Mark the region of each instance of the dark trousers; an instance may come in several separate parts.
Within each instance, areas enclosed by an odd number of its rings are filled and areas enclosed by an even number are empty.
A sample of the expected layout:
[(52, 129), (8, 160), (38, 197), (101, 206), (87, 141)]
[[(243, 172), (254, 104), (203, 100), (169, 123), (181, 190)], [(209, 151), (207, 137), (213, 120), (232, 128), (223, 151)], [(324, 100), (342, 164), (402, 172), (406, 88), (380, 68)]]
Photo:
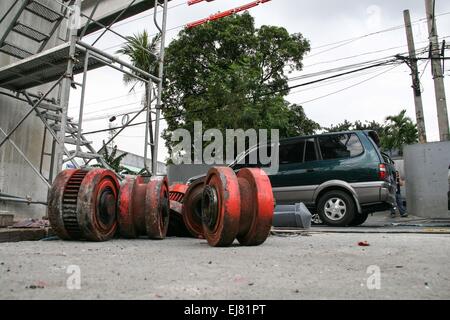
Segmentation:
[[(403, 199), (399, 193), (396, 193), (396, 205), (398, 209), (400, 214), (403, 215), (406, 213), (406, 209), (404, 205), (403, 204)], [(395, 214), (395, 207), (394, 207), (392, 208), (391, 209), (391, 213)]]

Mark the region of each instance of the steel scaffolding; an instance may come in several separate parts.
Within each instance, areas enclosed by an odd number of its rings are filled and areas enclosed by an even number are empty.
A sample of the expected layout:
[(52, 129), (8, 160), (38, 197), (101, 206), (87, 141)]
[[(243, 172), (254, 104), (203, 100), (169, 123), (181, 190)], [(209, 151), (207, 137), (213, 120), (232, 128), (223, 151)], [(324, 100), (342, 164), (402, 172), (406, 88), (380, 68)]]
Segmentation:
[[(112, 30), (111, 26), (119, 20), (137, 13), (135, 5), (143, 12), (143, 2), (147, 6), (150, 1), (130, 0), (122, 11), (105, 20), (107, 24), (94, 20), (93, 17), (101, 0), (97, 0), (90, 15), (82, 13), (82, 0), (54, 1), (62, 6), (59, 12), (37, 0), (14, 0), (11, 6), (0, 18), (0, 24), (8, 17), (11, 21), (0, 39), (0, 51), (20, 60), (0, 69), (0, 94), (28, 103), (31, 107), (8, 133), (0, 127), (0, 148), (8, 141), (25, 161), (49, 188), (55, 176), (61, 171), (65, 163), (70, 162), (77, 168), (88, 166), (91, 161), (95, 160), (108, 169), (109, 167), (101, 153), (104, 147), (96, 151), (83, 134), (82, 129), (88, 71), (102, 67), (108, 67), (128, 75), (145, 84), (148, 89), (146, 105), (117, 132), (106, 144), (107, 145), (141, 114), (146, 114), (146, 128), (144, 152), (144, 168), (153, 175), (158, 175), (157, 163), (160, 128), (164, 67), (164, 59), (167, 23), (168, 0), (154, 0), (153, 9), (153, 21), (160, 35), (160, 49), (156, 55), (158, 64), (158, 75), (152, 75), (149, 70), (142, 70), (93, 46), (107, 32), (111, 32), (126, 40), (124, 36)], [(45, 125), (40, 165), (35, 165), (12, 139), (12, 135), (25, 121), (33, 112)], [(20, 18), (25, 12), (51, 23), (51, 31), (47, 33), (20, 22)], [(39, 44), (37, 52), (30, 52), (7, 40), (10, 33), (18, 33)], [(78, 119), (68, 118), (68, 108), (71, 88), (81, 88), (80, 105)], [(44, 50), (48, 42), (65, 19), (68, 23), (67, 38), (64, 43), (53, 48)], [(83, 36), (100, 29), (105, 29), (92, 45), (83, 42)], [(1, 201), (9, 201), (35, 203), (30, 200), (2, 194)], [(52, 84), (45, 93), (35, 94), (28, 89), (45, 84)], [(50, 168), (48, 178), (43, 175), (43, 160), (45, 156), (50, 157)], [(52, 147), (50, 152), (45, 150), (48, 135), (52, 136)], [(147, 168), (148, 146), (152, 154), (152, 168)], [(76, 83), (73, 77), (78, 74), (82, 74), (82, 83)], [(52, 92), (57, 92), (57, 99), (48, 98)], [(87, 21), (84, 27), (80, 25), (81, 17)], [(151, 120), (153, 113), (155, 117), (154, 127)], [(154, 112), (151, 104), (156, 101)], [(68, 145), (71, 145), (73, 150), (69, 150)]]

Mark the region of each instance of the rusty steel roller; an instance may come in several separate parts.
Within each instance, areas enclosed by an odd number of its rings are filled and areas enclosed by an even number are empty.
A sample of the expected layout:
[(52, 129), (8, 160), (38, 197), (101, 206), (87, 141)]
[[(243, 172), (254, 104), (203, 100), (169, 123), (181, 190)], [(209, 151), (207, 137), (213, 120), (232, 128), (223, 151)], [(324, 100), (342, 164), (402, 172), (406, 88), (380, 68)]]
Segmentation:
[(153, 177), (149, 178), (138, 176), (134, 178), (128, 177), (121, 186), (119, 200), (119, 211), (118, 218), (120, 235), (127, 238), (137, 238), (141, 236), (146, 236), (151, 239), (163, 239), (166, 237), (169, 223), (169, 191), (167, 177)]
[(204, 185), (204, 177), (203, 179), (199, 179), (192, 183), (188, 188), (184, 196), (183, 201), (182, 216), (184, 223), (186, 227), (193, 237), (198, 238), (203, 238), (202, 211), (202, 197)]
[(54, 230), (57, 236), (64, 240), (76, 240), (105, 241), (110, 239), (115, 235), (117, 228), (117, 201), (119, 194), (119, 184), (116, 175), (113, 171), (102, 169), (69, 169), (61, 172), (56, 178), (49, 193), (49, 198), (48, 215), (52, 229)]
[(227, 167), (219, 167), (210, 169), (203, 188), (202, 199), (202, 215), (203, 233), (209, 244), (215, 247), (223, 247), (230, 246), (237, 238), (241, 245), (254, 246), (262, 244), (269, 235), (272, 222), (274, 207), (274, 201), (271, 184), (265, 172), (260, 169), (241, 169), (237, 176), (232, 169)]
[(240, 170), (237, 175), (240, 190), (241, 200), (241, 212), (239, 234), (238, 232), (237, 239), (241, 245), (250, 246), (258, 246), (265, 242), (270, 233), (272, 225), (275, 203), (273, 195), (272, 188), (269, 178), (263, 170), (252, 168)]

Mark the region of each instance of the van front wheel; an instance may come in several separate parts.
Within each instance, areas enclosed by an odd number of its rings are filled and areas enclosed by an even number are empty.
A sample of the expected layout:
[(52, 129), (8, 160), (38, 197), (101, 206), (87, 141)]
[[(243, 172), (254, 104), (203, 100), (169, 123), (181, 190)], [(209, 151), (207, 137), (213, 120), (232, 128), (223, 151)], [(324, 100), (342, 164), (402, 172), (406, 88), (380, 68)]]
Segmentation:
[(343, 227), (347, 226), (354, 220), (356, 212), (354, 202), (350, 195), (343, 191), (336, 190), (334, 191), (330, 191), (326, 193), (319, 199), (318, 206), (318, 213), (320, 217), (323, 222), (330, 226), (339, 227)]

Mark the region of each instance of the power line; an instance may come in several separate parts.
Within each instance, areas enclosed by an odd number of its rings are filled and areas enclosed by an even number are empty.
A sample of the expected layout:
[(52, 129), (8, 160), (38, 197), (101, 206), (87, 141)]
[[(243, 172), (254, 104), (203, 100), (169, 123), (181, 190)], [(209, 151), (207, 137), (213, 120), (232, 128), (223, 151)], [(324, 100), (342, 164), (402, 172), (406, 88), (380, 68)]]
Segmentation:
[(107, 115), (103, 115), (95, 116), (88, 118), (82, 120), (85, 122), (89, 122), (98, 120), (102, 120), (107, 119), (113, 117), (113, 116), (118, 117), (122, 116), (135, 114), (142, 110), (142, 106), (141, 108), (133, 110), (127, 111), (125, 112), (124, 110), (123, 112), (118, 114), (116, 113), (111, 113)]
[(341, 78), (334, 79), (328, 80), (323, 83), (309, 87), (289, 93), (288, 96), (289, 96), (303, 92), (310, 91), (319, 88), (336, 84), (337, 83), (351, 80), (359, 78), (379, 72), (379, 70), (367, 70), (369, 71), (361, 72), (361, 74), (352, 74), (348, 76), (344, 76)]
[[(267, 93), (261, 96), (266, 96), (270, 94), (274, 94), (290, 90), (298, 87), (305, 86), (334, 79), (339, 78), (343, 76), (350, 75), (362, 71), (381, 66), (388, 65), (395, 61), (394, 59), (384, 60), (377, 59), (356, 64), (344, 66), (337, 68), (327, 70), (323, 70), (319, 72), (300, 76), (288, 79), (288, 82), (311, 78), (326, 74), (334, 73), (346, 70), (353, 69), (353, 70), (343, 73), (338, 74), (324, 78), (320, 79), (297, 85), (292, 86), (282, 91), (273, 92)], [(118, 105), (119, 106), (110, 107), (104, 110), (99, 110), (88, 113), (85, 115), (94, 114), (102, 111), (118, 109), (132, 105), (133, 105), (139, 102), (133, 102), (133, 103)], [(94, 116), (85, 120), (86, 121), (92, 121), (97, 120), (106, 119), (112, 116), (117, 115), (108, 113), (108, 115), (102, 115)], [(135, 113), (134, 110), (131, 112), (126, 112), (124, 111), (121, 115), (131, 114)], [(354, 68), (360, 67), (357, 69)], [(120, 110), (116, 112), (120, 112)]]
[(344, 66), (337, 67), (332, 69), (323, 70), (313, 73), (298, 76), (294, 77), (288, 79), (289, 82), (308, 78), (315, 77), (326, 74), (334, 73), (347, 70), (365, 66), (379, 62), (383, 62), (390, 58), (394, 58), (396, 57), (392, 55), (387, 57), (368, 61), (358, 63)]
[(279, 93), (291, 90), (300, 87), (324, 81), (330, 79), (338, 78), (339, 77), (350, 74), (373, 68), (382, 66), (395, 63), (399, 63), (396, 59), (393, 59), (367, 66), (357, 69), (349, 71), (335, 75), (330, 76), (316, 80), (296, 85), (288, 87), (288, 88), (280, 90), (281, 91), (274, 91), (263, 95), (265, 95)]
[[(403, 45), (401, 46), (391, 47), (389, 48), (378, 50), (366, 52), (350, 56), (348, 56), (331, 60), (319, 62), (309, 65), (304, 66), (303, 69), (308, 68), (319, 65), (325, 64), (329, 64), (341, 61), (347, 60), (364, 56), (389, 51), (402, 48), (407, 47), (407, 45)], [(416, 52), (418, 54), (422, 53), (422, 50), (428, 50), (428, 47), (425, 47), (421, 49), (417, 49)], [(421, 43), (428, 43), (428, 41), (421, 41), (423, 42), (418, 42)], [(385, 57), (383, 58), (379, 58), (382, 59), (387, 58), (389, 57)], [(401, 54), (406, 54), (406, 52), (405, 52)]]
[[(270, 94), (282, 93), (283, 92), (288, 91), (295, 88), (305, 86), (312, 84), (317, 83), (331, 79), (350, 74), (365, 70), (394, 63), (396, 60), (387, 61), (369, 66), (364, 67), (359, 69), (350, 71), (340, 74), (320, 79), (297, 85), (284, 89), (275, 91), (261, 95), (262, 96), (266, 96)], [(103, 129), (84, 133), (84, 135), (90, 135), (99, 133), (106, 132), (113, 130), (118, 130), (124, 128), (138, 126), (146, 124), (146, 122), (140, 122), (133, 124), (129, 124), (125, 126), (121, 126), (113, 128)], [(175, 119), (183, 115), (186, 112), (182, 110), (180, 112), (174, 115), (168, 117), (164, 117), (159, 120)], [(191, 113), (198, 113), (210, 110), (212, 106), (206, 106), (197, 110), (191, 111)], [(398, 68), (398, 65), (394, 66)], [(401, 63), (396, 62), (400, 65)], [(364, 81), (368, 81), (368, 79)], [(154, 122), (155, 120), (151, 121)]]
[(346, 87), (337, 91), (309, 100), (300, 103), (298, 104), (302, 105), (319, 100), (342, 92), (355, 87), (362, 84), (374, 79), (382, 75), (387, 73), (400, 66), (402, 64), (398, 64), (391, 68), (375, 75), (369, 78), (354, 84)]
[[(340, 71), (354, 67), (360, 66), (394, 57), (396, 55), (391, 55), (381, 58), (367, 61), (356, 64), (349, 65), (333, 69), (329, 69), (321, 71), (316, 73), (310, 74), (289, 78), (288, 81), (294, 81), (306, 78), (334, 72)], [(402, 46), (374, 51), (368, 52), (352, 56), (326, 61), (321, 62), (308, 66), (304, 66), (304, 68), (311, 67), (316, 65), (336, 62), (373, 53), (376, 53), (391, 50), (398, 48), (405, 47), (403, 46)], [(94, 101), (94, 102), (86, 104), (85, 106), (90, 106), (130, 96), (130, 92), (128, 94), (106, 99)], [(94, 111), (86, 114), (91, 114), (109, 110), (116, 108), (116, 107), (127, 106), (132, 104), (127, 104), (125, 105), (120, 105)], [(422, 53), (427, 47), (422, 49), (417, 49), (416, 52), (418, 54)], [(134, 94), (142, 93), (146, 92), (143, 90), (137, 90)], [(139, 103), (138, 101), (134, 103)]]
[[(338, 67), (338, 68), (323, 70), (315, 73), (303, 75), (287, 79), (289, 81), (295, 81), (308, 78), (315, 77), (325, 74), (333, 73), (341, 71), (346, 70), (376, 62), (389, 58), (393, 57), (395, 56), (389, 56), (383, 58), (372, 60), (350, 65)], [(86, 115), (99, 113), (103, 111), (108, 111), (121, 108), (140, 103), (139, 100), (131, 103), (118, 105), (118, 106), (109, 107), (105, 109), (97, 110), (86, 114)], [(92, 118), (86, 119), (86, 121), (95, 120), (99, 120), (108, 118), (117, 114), (110, 114), (108, 115), (99, 115)], [(116, 100), (119, 98), (128, 96), (129, 94), (98, 101), (88, 105), (91, 105), (112, 100)], [(124, 113), (120, 115), (133, 114), (134, 111), (128, 112), (127, 113), (124, 109)], [(373, 51), (375, 53), (379, 51), (391, 50), (398, 47), (386, 49), (381, 50)], [(350, 57), (347, 57), (335, 60), (337, 61), (349, 58), (356, 57), (354, 56)], [(424, 52), (425, 47), (424, 49), (418, 49), (417, 52), (420, 53)], [(368, 54), (372, 52), (367, 52), (360, 55)], [(143, 92), (142, 90), (137, 92)], [(447, 36), (442, 38), (447, 38)]]
[[(373, 64), (377, 62), (385, 63), (385, 60), (382, 61), (378, 59), (379, 60), (374, 60), (360, 63), (327, 70), (323, 70), (319, 72), (300, 76), (288, 79), (288, 82), (295, 81), (303, 79), (312, 78), (325, 74), (328, 74), (356, 68), (357, 67), (365, 67), (369, 64)], [(106, 119), (112, 116), (117, 116), (117, 114), (113, 114), (109, 113), (106, 115), (98, 115), (96, 116), (94, 115), (103, 111), (109, 111), (122, 108), (123, 107), (127, 107), (136, 104), (140, 102), (133, 102), (131, 103), (123, 104), (111, 107), (104, 109), (94, 111), (84, 114), (87, 115), (93, 115), (92, 117), (84, 120), (85, 121), (92, 121), (97, 120)], [(134, 113), (134, 110), (130, 112), (126, 112), (123, 109), (124, 113), (119, 115), (132, 114)], [(346, 74), (351, 74), (358, 71), (366, 69), (358, 69)], [(335, 76), (329, 77), (324, 80), (333, 79)], [(340, 77), (340, 75), (336, 75), (336, 77)], [(378, 67), (378, 64), (374, 65)], [(373, 66), (368, 66), (371, 68)], [(120, 110), (116, 112), (123, 111)]]
[[(352, 41), (353, 42), (357, 40), (387, 32), (393, 31), (404, 28), (404, 24), (400, 25), (381, 30), (359, 36), (341, 40), (338, 41), (314, 47), (310, 50), (315, 50), (323, 48), (334, 45), (338, 45), (343, 43)], [(412, 22), (412, 24), (416, 24), (427, 20), (427, 18), (422, 18)], [(450, 14), (450, 12), (446, 12), (436, 15), (436, 17), (444, 16)]]
[[(125, 95), (122, 95), (114, 97), (101, 100), (98, 100), (84, 105), (86, 106), (90, 106), (105, 103), (103, 102), (107, 102), (115, 100), (126, 97), (128, 97), (132, 96), (132, 94), (129, 93)], [(142, 90), (138, 90), (140, 91), (135, 91), (135, 93), (133, 95), (135, 95), (139, 93), (143, 93), (146, 91)], [(108, 109), (110, 108), (109, 106)]]

